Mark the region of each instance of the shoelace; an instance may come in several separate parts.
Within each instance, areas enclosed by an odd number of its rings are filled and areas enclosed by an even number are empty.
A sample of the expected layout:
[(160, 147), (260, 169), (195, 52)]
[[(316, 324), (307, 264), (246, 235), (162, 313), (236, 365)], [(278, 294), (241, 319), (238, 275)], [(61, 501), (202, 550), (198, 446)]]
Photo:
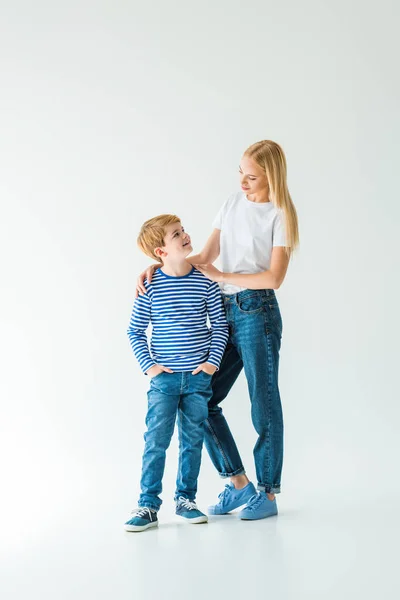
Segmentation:
[(246, 508), (246, 510), (255, 510), (263, 501), (263, 496), (260, 494), (256, 494), (258, 495), (253, 495), (248, 501)]
[(221, 503), (222, 505), (224, 501), (226, 496), (231, 490), (232, 489), (230, 485), (225, 485), (225, 487), (223, 491), (218, 495), (219, 500), (220, 499)]
[(180, 496), (178, 500), (180, 504), (189, 510), (198, 510), (198, 508), (195, 502), (191, 501), (186, 498)]
[(151, 512), (156, 512), (151, 509), (147, 507), (144, 507), (131, 511), (131, 518), (136, 517), (143, 517), (147, 514), (151, 521)]

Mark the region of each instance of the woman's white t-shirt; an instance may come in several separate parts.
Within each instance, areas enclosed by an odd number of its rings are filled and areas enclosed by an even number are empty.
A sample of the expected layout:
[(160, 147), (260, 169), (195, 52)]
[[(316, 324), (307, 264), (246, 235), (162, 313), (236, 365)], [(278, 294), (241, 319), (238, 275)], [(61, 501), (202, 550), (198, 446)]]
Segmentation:
[[(250, 201), (242, 191), (230, 196), (220, 209), (212, 224), (214, 228), (221, 230), (220, 239), (220, 255), (223, 272), (232, 273), (255, 274), (269, 269), (272, 250), (274, 246), (286, 246), (283, 214), (272, 202), (258, 203)], [(246, 288), (230, 284), (220, 283), (221, 289), (224, 294), (231, 294), (236, 293)]]

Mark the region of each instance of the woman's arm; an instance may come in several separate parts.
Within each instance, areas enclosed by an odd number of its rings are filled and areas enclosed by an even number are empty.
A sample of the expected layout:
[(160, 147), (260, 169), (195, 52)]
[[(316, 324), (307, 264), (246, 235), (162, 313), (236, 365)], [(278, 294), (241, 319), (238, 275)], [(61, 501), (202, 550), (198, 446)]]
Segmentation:
[(216, 260), (220, 253), (220, 229), (214, 229), (212, 233), (209, 237), (202, 251), (197, 255), (188, 256), (187, 260), (191, 265), (200, 264), (205, 264), (203, 263), (212, 264)]
[(288, 268), (289, 260), (284, 247), (274, 247), (271, 256), (271, 261), (269, 270), (254, 274), (245, 274), (223, 273), (217, 269), (212, 265), (208, 264), (195, 265), (205, 276), (214, 281), (228, 283), (249, 289), (278, 289), (284, 280)]

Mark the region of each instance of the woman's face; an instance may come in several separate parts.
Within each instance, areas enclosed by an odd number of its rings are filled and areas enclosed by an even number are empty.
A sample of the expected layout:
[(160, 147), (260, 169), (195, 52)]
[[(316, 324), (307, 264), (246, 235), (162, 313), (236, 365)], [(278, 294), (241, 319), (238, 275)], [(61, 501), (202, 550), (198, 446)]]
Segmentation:
[(239, 167), (240, 181), (243, 192), (247, 195), (264, 193), (269, 191), (268, 181), (265, 173), (261, 167), (257, 163), (247, 156), (243, 156)]

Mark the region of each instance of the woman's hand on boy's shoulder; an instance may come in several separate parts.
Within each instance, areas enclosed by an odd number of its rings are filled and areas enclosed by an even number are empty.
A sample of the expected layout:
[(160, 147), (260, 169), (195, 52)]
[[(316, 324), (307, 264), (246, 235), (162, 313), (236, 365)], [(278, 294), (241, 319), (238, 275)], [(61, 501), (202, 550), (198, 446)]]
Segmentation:
[(154, 264), (146, 268), (146, 270), (141, 273), (137, 279), (136, 283), (135, 298), (136, 298), (140, 295), (146, 294), (147, 292), (146, 288), (144, 284), (144, 280), (147, 279), (148, 284), (150, 284), (154, 273), (156, 269), (157, 269), (162, 265), (158, 264)]
[(206, 362), (201, 364), (191, 373), (194, 375), (198, 374), (200, 371), (204, 371), (207, 374), (211, 376), (216, 372), (217, 368), (213, 364)]
[(194, 267), (198, 270), (206, 277), (212, 281), (216, 282), (220, 282), (223, 280), (223, 276), (224, 274), (213, 265), (211, 264), (195, 264)]

